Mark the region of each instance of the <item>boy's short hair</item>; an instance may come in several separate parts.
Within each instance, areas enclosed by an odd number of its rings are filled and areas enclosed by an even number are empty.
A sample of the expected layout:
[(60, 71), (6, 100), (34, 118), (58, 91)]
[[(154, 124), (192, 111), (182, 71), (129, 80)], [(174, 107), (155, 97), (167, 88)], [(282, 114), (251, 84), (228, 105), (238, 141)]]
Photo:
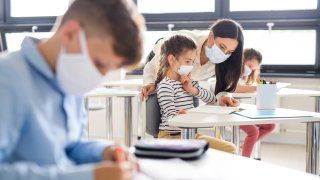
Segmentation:
[(77, 20), (85, 31), (87, 36), (91, 36), (112, 37), (113, 49), (116, 55), (123, 57), (124, 59), (123, 65), (134, 65), (141, 61), (143, 44), (142, 39), (142, 31), (144, 27), (144, 19), (138, 12), (132, 0), (75, 0), (70, 6), (62, 18), (61, 23), (59, 27), (69, 20)]

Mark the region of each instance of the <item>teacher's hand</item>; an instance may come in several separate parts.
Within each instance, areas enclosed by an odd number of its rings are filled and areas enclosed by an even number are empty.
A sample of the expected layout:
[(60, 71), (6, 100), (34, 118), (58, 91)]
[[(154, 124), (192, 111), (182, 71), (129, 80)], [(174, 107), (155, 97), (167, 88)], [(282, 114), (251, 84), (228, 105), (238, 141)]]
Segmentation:
[(150, 85), (143, 86), (142, 91), (141, 97), (141, 101), (147, 100), (147, 99), (151, 92), (152, 93), (154, 90), (155, 92), (155, 84), (148, 84)]
[(240, 102), (237, 100), (231, 97), (226, 96), (222, 96), (219, 100), (219, 105), (222, 106), (232, 107), (236, 107), (240, 105)]

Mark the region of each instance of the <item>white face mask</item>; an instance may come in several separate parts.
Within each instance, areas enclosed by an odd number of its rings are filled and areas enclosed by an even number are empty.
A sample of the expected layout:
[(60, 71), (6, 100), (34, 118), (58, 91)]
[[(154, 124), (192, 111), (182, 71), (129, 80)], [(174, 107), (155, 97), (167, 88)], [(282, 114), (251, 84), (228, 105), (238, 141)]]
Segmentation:
[(80, 45), (82, 53), (66, 53), (65, 47), (62, 47), (57, 62), (56, 70), (57, 74), (57, 79), (63, 92), (67, 94), (78, 95), (82, 95), (98, 86), (101, 83), (103, 76), (98, 70), (91, 59), (89, 55), (88, 50), (86, 39), (84, 31), (80, 30), (79, 35)]
[(249, 76), (252, 72), (252, 71), (249, 66), (245, 65), (244, 64), (244, 69), (243, 76)]
[(226, 54), (228, 55), (224, 54), (224, 53), (215, 43), (211, 48), (207, 47), (206, 45), (205, 50), (206, 55), (212, 63), (217, 64), (221, 63), (228, 59), (229, 58), (231, 54)]
[(187, 75), (192, 71), (193, 67), (192, 65), (181, 65), (179, 69), (178, 68), (178, 73), (181, 75)]

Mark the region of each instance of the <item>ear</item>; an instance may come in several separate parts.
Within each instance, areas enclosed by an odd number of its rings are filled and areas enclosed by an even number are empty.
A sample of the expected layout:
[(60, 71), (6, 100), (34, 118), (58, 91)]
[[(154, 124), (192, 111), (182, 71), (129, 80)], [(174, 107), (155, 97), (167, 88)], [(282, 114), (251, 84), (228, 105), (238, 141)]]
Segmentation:
[(174, 64), (175, 58), (175, 56), (171, 54), (170, 53), (167, 57), (168, 62), (170, 66)]
[(81, 29), (80, 23), (78, 21), (72, 20), (68, 20), (70, 21), (66, 21), (61, 27), (59, 31), (59, 35), (61, 40), (62, 45), (67, 46), (71, 42), (77, 39), (79, 34), (74, 32), (79, 32)]
[(207, 45), (210, 49), (214, 44), (214, 34), (211, 30), (208, 36)]

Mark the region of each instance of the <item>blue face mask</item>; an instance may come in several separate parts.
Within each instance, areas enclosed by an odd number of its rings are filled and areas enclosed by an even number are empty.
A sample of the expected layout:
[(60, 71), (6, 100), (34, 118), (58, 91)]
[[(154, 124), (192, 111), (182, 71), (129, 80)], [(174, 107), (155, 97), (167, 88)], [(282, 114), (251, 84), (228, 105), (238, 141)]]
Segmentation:
[(221, 63), (228, 59), (229, 58), (231, 54), (226, 54), (228, 55), (224, 54), (224, 53), (215, 43), (211, 48), (207, 47), (206, 45), (205, 50), (206, 55), (212, 63), (217, 64)]

